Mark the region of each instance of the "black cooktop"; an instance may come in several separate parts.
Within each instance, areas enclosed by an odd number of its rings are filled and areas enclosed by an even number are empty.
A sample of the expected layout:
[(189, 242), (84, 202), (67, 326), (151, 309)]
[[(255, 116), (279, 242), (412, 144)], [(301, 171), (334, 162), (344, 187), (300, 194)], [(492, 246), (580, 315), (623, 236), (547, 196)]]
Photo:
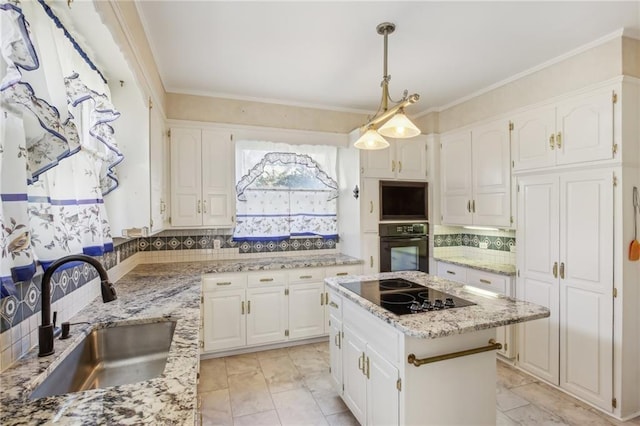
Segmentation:
[(340, 285), (377, 305), (382, 307), (397, 315), (402, 315), (456, 308), (474, 305), (476, 304), (467, 300), (400, 278), (392, 278), (379, 280), (346, 282)]

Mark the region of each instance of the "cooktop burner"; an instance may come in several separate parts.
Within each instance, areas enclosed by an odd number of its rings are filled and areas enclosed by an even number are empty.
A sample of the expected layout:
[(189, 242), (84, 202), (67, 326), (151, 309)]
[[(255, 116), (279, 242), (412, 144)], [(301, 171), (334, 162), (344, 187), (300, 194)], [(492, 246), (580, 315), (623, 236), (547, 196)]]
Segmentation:
[(437, 310), (449, 309), (475, 305), (475, 303), (466, 300), (401, 278), (393, 278), (380, 280), (345, 282), (340, 285), (368, 300), (398, 315), (412, 314)]

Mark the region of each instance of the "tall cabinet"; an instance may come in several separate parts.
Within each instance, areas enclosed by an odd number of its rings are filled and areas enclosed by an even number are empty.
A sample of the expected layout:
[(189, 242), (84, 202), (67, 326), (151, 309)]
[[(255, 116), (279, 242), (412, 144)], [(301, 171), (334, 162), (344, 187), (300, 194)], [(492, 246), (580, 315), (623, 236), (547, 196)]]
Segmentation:
[(613, 377), (611, 367), (613, 360), (613, 197), (614, 179), (612, 170), (596, 170), (520, 178), (518, 186), (519, 224), (517, 234), (520, 277), (517, 290), (519, 298), (549, 307), (551, 314), (550, 318), (521, 325), (519, 358), (519, 366), (606, 410), (611, 410)]

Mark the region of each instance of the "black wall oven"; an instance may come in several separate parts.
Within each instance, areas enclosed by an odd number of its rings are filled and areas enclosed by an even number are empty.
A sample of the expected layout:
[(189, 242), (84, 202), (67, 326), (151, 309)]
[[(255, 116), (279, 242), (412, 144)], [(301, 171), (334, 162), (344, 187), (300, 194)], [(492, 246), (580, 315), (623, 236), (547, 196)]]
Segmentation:
[(424, 223), (383, 223), (379, 224), (380, 245), (380, 272), (409, 271), (420, 271), (428, 273), (428, 225), (425, 221)]

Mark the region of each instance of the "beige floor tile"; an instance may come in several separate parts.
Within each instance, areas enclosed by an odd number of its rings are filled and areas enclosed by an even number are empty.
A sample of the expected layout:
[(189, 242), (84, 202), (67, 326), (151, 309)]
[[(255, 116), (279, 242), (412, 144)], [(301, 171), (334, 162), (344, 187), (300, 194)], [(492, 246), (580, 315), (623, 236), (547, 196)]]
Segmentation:
[(313, 349), (314, 348), (302, 350), (290, 351), (289, 356), (290, 357), (300, 373), (305, 376), (315, 375), (319, 373), (324, 373), (328, 374), (329, 368), (329, 363), (326, 357), (320, 352)]
[(198, 392), (205, 392), (228, 388), (226, 366), (224, 358), (217, 358), (213, 359), (203, 360), (200, 363), (200, 377), (198, 387)]
[(326, 425), (328, 424), (322, 412), (316, 403), (311, 394), (307, 389), (302, 388), (276, 393), (272, 395), (280, 420), (283, 425), (291, 425), (295, 426), (304, 425)]
[(302, 377), (288, 355), (270, 358), (263, 358), (259, 359), (260, 365), (268, 386), (271, 393), (281, 392), (287, 390), (303, 387)]
[(271, 410), (265, 412), (257, 413), (233, 418), (233, 426), (280, 426), (281, 424), (278, 416), (276, 410)]
[(357, 420), (349, 410), (345, 412), (339, 413), (328, 416), (325, 417), (330, 426), (359, 426), (359, 422)]
[(348, 409), (338, 394), (333, 387), (330, 377), (328, 373), (319, 373), (319, 374), (307, 376), (304, 379), (305, 384), (310, 391), (313, 397), (325, 416), (348, 411)]
[(507, 388), (510, 388), (527, 384), (537, 382), (537, 380), (531, 376), (501, 361), (497, 361), (497, 383)]
[(288, 348), (279, 348), (275, 349), (269, 350), (264, 351), (256, 352), (256, 357), (257, 355), (258, 360), (266, 358), (272, 358), (277, 357), (288, 356), (289, 350), (288, 352)]
[(232, 425), (232, 419), (229, 393), (228, 389), (223, 389), (219, 390), (199, 394), (202, 404), (201, 408), (202, 420), (202, 424), (207, 425)]
[(231, 376), (232, 375), (258, 371), (261, 370), (255, 352), (250, 354), (245, 354), (232, 356), (224, 358), (226, 365), (227, 375)]
[(503, 412), (529, 404), (529, 401), (521, 397), (514, 393), (510, 390), (503, 386), (497, 384), (496, 391), (496, 405), (499, 410)]
[(505, 415), (525, 426), (567, 426), (567, 423), (563, 422), (560, 418), (532, 404), (530, 404), (520, 407), (504, 412)]
[(516, 426), (520, 425), (520, 423), (515, 421), (508, 417), (503, 413), (497, 410), (496, 411), (496, 426)]
[(330, 350), (329, 347), (329, 343), (328, 341), (326, 342), (321, 342), (313, 344), (311, 346), (318, 351), (324, 353), (328, 355)]
[(237, 417), (266, 411), (273, 410), (274, 406), (265, 379), (261, 372), (257, 371), (253, 371), (229, 376), (229, 392), (233, 417)]

